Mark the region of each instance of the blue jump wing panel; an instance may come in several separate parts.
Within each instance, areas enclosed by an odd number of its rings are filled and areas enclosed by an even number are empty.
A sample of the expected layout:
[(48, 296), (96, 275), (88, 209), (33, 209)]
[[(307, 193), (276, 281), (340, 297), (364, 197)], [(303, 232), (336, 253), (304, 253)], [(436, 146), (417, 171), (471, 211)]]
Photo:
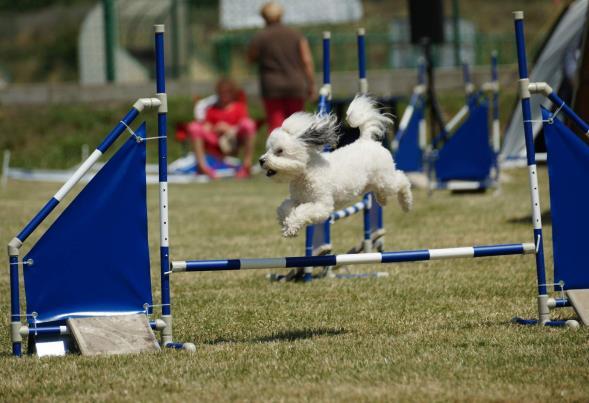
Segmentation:
[(494, 161), (494, 155), (489, 142), (488, 111), (488, 106), (485, 102), (481, 104), (470, 108), (469, 116), (443, 146), (439, 151), (437, 160), (435, 162), (435, 170), (437, 179), (442, 182), (453, 180), (478, 181), (483, 181), (489, 178)]
[[(23, 259), (33, 259), (33, 264), (24, 266), (27, 314), (37, 313), (37, 323), (59, 321), (72, 317), (108, 315), (143, 312), (145, 303), (152, 304), (147, 225), (145, 154), (145, 142), (138, 143), (132, 136), (121, 147), (70, 204), (43, 235)], [(145, 138), (145, 124), (141, 124), (136, 133)]]
[[(559, 120), (554, 119), (552, 124), (544, 122), (544, 131), (548, 155), (548, 170), (550, 185), (550, 199), (553, 239), (554, 283), (564, 281), (565, 289), (584, 289), (589, 288), (589, 269), (586, 264), (589, 241), (589, 216), (583, 202), (589, 198), (589, 188), (585, 183), (585, 173), (589, 172), (589, 146), (578, 137)], [(548, 120), (552, 114), (543, 108), (542, 115), (544, 120)]]
[(394, 154), (395, 165), (399, 169), (406, 172), (419, 172), (423, 171), (423, 158), (422, 151), (419, 146), (419, 126), (424, 114), (423, 106), (423, 102), (419, 101), (414, 106), (414, 110), (410, 120), (404, 131), (398, 134), (398, 148)]

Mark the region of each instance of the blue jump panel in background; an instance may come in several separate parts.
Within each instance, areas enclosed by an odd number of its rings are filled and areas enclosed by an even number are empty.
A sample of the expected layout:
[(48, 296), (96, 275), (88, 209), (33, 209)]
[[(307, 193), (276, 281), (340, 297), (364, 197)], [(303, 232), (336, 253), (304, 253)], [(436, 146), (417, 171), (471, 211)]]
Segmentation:
[[(589, 226), (589, 214), (585, 203), (589, 198), (589, 188), (586, 184), (586, 179), (589, 172), (589, 146), (578, 137), (559, 120), (554, 119), (552, 124), (544, 122), (544, 130), (548, 156), (548, 169), (550, 185), (550, 200), (553, 236), (554, 282), (564, 281), (566, 289), (580, 289), (589, 288), (589, 269), (583, 262), (587, 262), (588, 256), (589, 234), (587, 230)], [(552, 115), (544, 108), (542, 112), (543, 120), (548, 120)]]
[(436, 176), (438, 180), (443, 182), (452, 180), (483, 181), (489, 178), (494, 159), (493, 152), (489, 143), (488, 106), (485, 102), (481, 104), (470, 108), (469, 116), (443, 146), (440, 150), (435, 165)]
[(419, 126), (424, 114), (423, 106), (423, 102), (420, 101), (415, 104), (413, 113), (409, 122), (405, 130), (400, 137), (399, 140), (398, 148), (394, 155), (395, 164), (398, 169), (407, 172), (419, 172), (423, 171), (423, 158), (422, 151), (419, 146)]
[[(147, 226), (145, 155), (145, 142), (139, 143), (131, 136), (63, 212), (26, 255), (23, 260), (33, 259), (33, 265), (24, 265), (24, 275), (27, 304), (27, 314), (38, 313), (37, 322), (50, 322), (63, 320), (69, 317), (143, 312), (145, 303), (152, 304)], [(135, 133), (145, 138), (145, 127), (143, 123)]]

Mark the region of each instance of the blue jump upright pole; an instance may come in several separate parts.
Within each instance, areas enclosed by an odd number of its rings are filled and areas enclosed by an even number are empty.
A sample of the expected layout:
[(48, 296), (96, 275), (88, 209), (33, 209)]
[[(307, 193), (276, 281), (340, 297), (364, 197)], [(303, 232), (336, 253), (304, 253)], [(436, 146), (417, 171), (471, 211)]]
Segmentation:
[(325, 31), (323, 34), (323, 40), (322, 45), (323, 43), (323, 84), (331, 84), (330, 75), (330, 39), (331, 35), (329, 31)]
[[(322, 48), (322, 52), (323, 58), (322, 62), (323, 70), (323, 84), (320, 90), (317, 110), (321, 115), (330, 113), (331, 107), (330, 103), (331, 99), (330, 64), (330, 32), (326, 31), (323, 33)], [(315, 225), (309, 225), (306, 227), (305, 250), (305, 256), (313, 256), (315, 229)], [(305, 267), (303, 274), (303, 281), (308, 282), (312, 281), (312, 267)], [(324, 239), (329, 240), (330, 234), (330, 221), (328, 220), (322, 224), (316, 224), (324, 226)], [(326, 147), (326, 151), (329, 151), (328, 147)]]
[(357, 32), (357, 40), (358, 62), (359, 86), (359, 94), (368, 94), (368, 83), (366, 73), (366, 61), (365, 38), (365, 28), (359, 28)]
[(11, 253), (9, 257), (10, 286), (11, 298), (11, 328), (12, 354), (15, 356), (21, 356), (22, 352), (22, 337), (19, 332), (21, 324), (20, 319), (20, 309), (19, 275), (18, 265), (19, 265), (18, 255), (14, 255)]
[(377, 208), (373, 202), (371, 193), (366, 193), (363, 198), (364, 204), (365, 206), (363, 212), (363, 238), (362, 253), (368, 253), (372, 252), (372, 242), (371, 235), (372, 230), (371, 221), (371, 215), (370, 213), (372, 208)]
[[(365, 37), (365, 32), (364, 28), (359, 28), (357, 32), (358, 69), (359, 83), (359, 90), (360, 94), (367, 94), (368, 90), (368, 84), (366, 70), (366, 60)], [(364, 253), (368, 253), (372, 251), (370, 228), (370, 208), (372, 208), (371, 203), (371, 194), (366, 194), (363, 199), (365, 206), (363, 213), (363, 241), (362, 250)]]
[(330, 60), (331, 48), (330, 44), (331, 34), (328, 30), (323, 33), (323, 39), (322, 43), (323, 47), (323, 85), (326, 86), (329, 91), (329, 95), (331, 95), (331, 76)]
[(492, 103), (492, 107), (493, 111), (492, 114), (493, 122), (492, 120), (493, 149), (496, 160), (500, 150), (500, 132), (499, 109), (499, 91), (498, 68), (498, 55), (496, 50), (491, 53), (491, 73), (493, 88)]
[[(550, 314), (548, 304), (548, 292), (547, 288), (544, 255), (540, 203), (533, 134), (528, 72), (524, 34), (524, 15), (522, 11), (515, 11), (514, 16), (515, 29), (517, 48), (520, 93), (523, 116), (523, 121), (531, 197), (534, 241), (536, 249), (536, 270), (538, 285), (538, 324), (545, 324), (550, 321)], [(520, 323), (525, 323), (525, 321), (520, 321)]]
[[(331, 36), (330, 32), (326, 31), (323, 34), (323, 87), (327, 93), (326, 99), (323, 110), (321, 108), (319, 113), (329, 113), (331, 110), (331, 75), (330, 68), (331, 48), (330, 44)], [(331, 244), (331, 220), (329, 219), (323, 223), (323, 234), (324, 238), (323, 241), (325, 245)]]
[(328, 113), (331, 109), (330, 100), (331, 102), (331, 90), (330, 67), (330, 39), (331, 35), (329, 31), (325, 31), (323, 34), (322, 48), (323, 60), (323, 84), (320, 90), (319, 96), (318, 107), (318, 114), (324, 114)]
[(425, 60), (421, 56), (418, 61), (418, 67), (417, 84), (422, 85), (426, 83), (426, 71)]
[(160, 259), (161, 299), (161, 319), (167, 324), (162, 330), (162, 345), (168, 348), (195, 351), (196, 347), (191, 343), (179, 343), (173, 341), (172, 313), (171, 308), (170, 274), (169, 233), (169, 220), (168, 213), (169, 209), (168, 198), (167, 165), (167, 97), (165, 81), (164, 25), (154, 25), (155, 37), (156, 75), (156, 96), (161, 102), (158, 111), (158, 160), (159, 182), (160, 224)]
[(465, 87), (466, 104), (470, 104), (472, 102), (473, 98), (474, 90), (474, 86), (472, 80), (469, 64), (464, 60), (463, 59), (462, 65), (463, 75), (463, 79)]
[(169, 239), (168, 198), (167, 167), (167, 98), (165, 80), (164, 34), (165, 30), (164, 25), (155, 25), (155, 50), (156, 64), (155, 68), (156, 78), (156, 90), (157, 96), (162, 102), (158, 114), (158, 160), (159, 182), (160, 224), (160, 252), (161, 272), (160, 276), (161, 286), (161, 308), (162, 320), (166, 323), (166, 327), (162, 330), (162, 343), (165, 347), (173, 342), (170, 287), (169, 268), (170, 263), (169, 250)]

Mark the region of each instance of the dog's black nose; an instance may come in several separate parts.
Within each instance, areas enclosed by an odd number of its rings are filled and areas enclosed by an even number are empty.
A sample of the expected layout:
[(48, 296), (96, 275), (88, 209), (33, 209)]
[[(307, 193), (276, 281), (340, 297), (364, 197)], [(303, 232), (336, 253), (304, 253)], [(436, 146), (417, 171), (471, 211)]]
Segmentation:
[(262, 158), (259, 159), (259, 162), (260, 166), (264, 167), (263, 166), (263, 165), (266, 161), (266, 159), (262, 157)]

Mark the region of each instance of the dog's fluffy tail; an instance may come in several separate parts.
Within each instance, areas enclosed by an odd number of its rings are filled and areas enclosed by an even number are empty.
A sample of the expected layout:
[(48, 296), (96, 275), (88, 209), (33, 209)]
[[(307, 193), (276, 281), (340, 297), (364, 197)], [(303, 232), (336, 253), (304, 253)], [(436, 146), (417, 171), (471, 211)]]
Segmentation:
[(413, 198), (411, 188), (411, 184), (408, 178), (402, 171), (396, 170), (394, 174), (395, 174), (395, 179), (394, 181), (396, 186), (397, 196), (398, 201), (403, 211), (408, 212), (412, 207), (413, 202)]
[(357, 95), (348, 107), (346, 120), (351, 127), (360, 129), (360, 139), (370, 139), (380, 141), (385, 136), (387, 128), (393, 123), (391, 115), (380, 113), (375, 100), (369, 96), (363, 95)]

